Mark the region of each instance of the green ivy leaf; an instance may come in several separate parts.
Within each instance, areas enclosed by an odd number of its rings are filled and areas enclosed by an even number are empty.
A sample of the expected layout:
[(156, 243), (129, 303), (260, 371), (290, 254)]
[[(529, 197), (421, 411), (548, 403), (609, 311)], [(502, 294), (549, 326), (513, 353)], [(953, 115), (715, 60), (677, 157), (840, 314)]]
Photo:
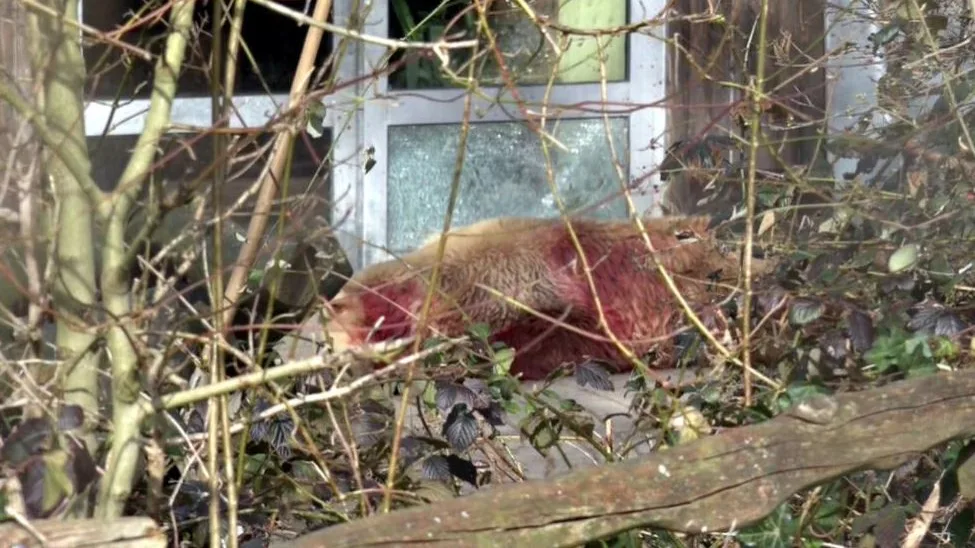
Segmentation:
[(888, 268), (891, 273), (901, 272), (915, 266), (918, 260), (919, 249), (917, 244), (908, 244), (895, 251), (890, 257), (888, 261)]
[(794, 538), (797, 533), (796, 529), (799, 521), (792, 515), (788, 504), (782, 504), (770, 515), (756, 525), (743, 529), (738, 536), (738, 540), (745, 546), (749, 547), (776, 548), (785, 548), (793, 546)]
[(790, 321), (795, 325), (799, 326), (808, 324), (821, 317), (825, 309), (824, 303), (810, 299), (796, 299), (792, 304), (790, 308)]
[(975, 500), (975, 457), (975, 443), (968, 443), (960, 452), (955, 471), (957, 478), (959, 494), (967, 501)]
[(500, 375), (506, 375), (510, 371), (515, 355), (513, 349), (509, 348), (505, 348), (497, 351), (495, 354), (494, 373)]
[(479, 340), (484, 340), (488, 339), (491, 333), (491, 330), (489, 325), (481, 323), (471, 325), (468, 329), (468, 333), (472, 337)]

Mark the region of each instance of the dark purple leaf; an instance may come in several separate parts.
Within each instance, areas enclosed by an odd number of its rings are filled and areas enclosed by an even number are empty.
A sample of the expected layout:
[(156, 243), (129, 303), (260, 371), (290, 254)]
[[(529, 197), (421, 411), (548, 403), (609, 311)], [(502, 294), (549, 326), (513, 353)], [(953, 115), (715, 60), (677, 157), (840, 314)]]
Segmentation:
[(54, 432), (49, 422), (43, 418), (32, 418), (26, 420), (17, 426), (5, 441), (0, 453), (0, 458), (5, 463), (13, 467), (17, 467), (27, 461), (31, 456), (42, 454), (54, 445)]
[(188, 419), (187, 430), (190, 433), (199, 433), (205, 431), (205, 418), (207, 411), (207, 406), (206, 402), (200, 402), (190, 410)]
[(489, 424), (496, 427), (504, 424), (505, 411), (500, 403), (492, 401), (486, 408), (477, 410)]
[(388, 430), (389, 425), (388, 416), (384, 414), (380, 415), (375, 413), (362, 412), (355, 416), (350, 421), (351, 432), (355, 441), (360, 447), (367, 448), (371, 447), (383, 440)]
[(956, 336), (967, 328), (964, 322), (952, 311), (946, 309), (938, 318), (935, 326), (934, 333), (936, 336), (951, 337)]
[(269, 427), (269, 419), (258, 419), (257, 417), (271, 405), (263, 398), (259, 398), (254, 404), (252, 410), (252, 418), (255, 422), (252, 423), (250, 431), (250, 437), (256, 441), (264, 441), (268, 435)]
[(914, 316), (908, 323), (908, 328), (919, 333), (947, 337), (952, 337), (965, 330), (968, 326), (951, 310), (946, 308), (939, 304), (929, 304), (919, 306)]
[(477, 438), (479, 434), (479, 428), (476, 419), (473, 414), (465, 404), (456, 404), (447, 417), (444, 424), (442, 433), (455, 451), (461, 452), (467, 449)]
[(74, 483), (70, 476), (70, 470), (65, 467), (70, 466), (68, 453), (60, 451), (51, 451), (40, 457), (33, 458), (19, 476), (22, 486), (25, 504), (30, 518), (44, 518), (51, 517), (63, 508), (69, 497), (77, 493)]
[(250, 437), (255, 441), (261, 441), (265, 440), (269, 430), (269, 422), (267, 419), (263, 419), (251, 424)]
[(75, 492), (81, 492), (97, 479), (98, 473), (95, 461), (83, 441), (70, 438), (67, 442), (67, 449), (71, 464), (69, 474), (74, 484)]
[(919, 307), (907, 325), (912, 331), (924, 333), (933, 333), (939, 317), (941, 313), (941, 308), (937, 305), (927, 304)]
[(65, 406), (60, 410), (59, 419), (59, 429), (63, 431), (74, 430), (82, 427), (84, 419), (84, 410), (78, 405), (70, 404)]
[(470, 460), (464, 459), (455, 455), (447, 455), (445, 458), (449, 468), (450, 474), (472, 485), (477, 486), (477, 468)]
[(293, 424), (291, 420), (276, 420), (270, 421), (268, 430), (267, 441), (276, 448), (281, 445), (285, 445), (289, 442), (293, 428)]
[(872, 318), (864, 312), (857, 310), (852, 310), (848, 319), (848, 328), (849, 334), (853, 348), (856, 352), (865, 352), (872, 347), (874, 339), (874, 328)]
[(51, 492), (46, 481), (48, 474), (48, 468), (43, 458), (35, 458), (28, 463), (19, 476), (24, 501), (28, 516), (33, 519), (48, 517), (60, 502), (62, 494)]
[(611, 391), (614, 389), (608, 370), (602, 364), (596, 360), (589, 359), (579, 364), (575, 367), (575, 380), (579, 386), (583, 386), (589, 385), (598, 390)]
[(913, 289), (915, 285), (915, 281), (913, 277), (908, 275), (903, 276), (894, 276), (885, 278), (881, 285), (882, 285), (882, 289), (886, 294), (897, 290), (902, 291), (909, 291)]
[(824, 335), (820, 340), (820, 348), (826, 356), (835, 361), (841, 361), (846, 358), (847, 353), (846, 338), (840, 331), (832, 331)]
[(758, 308), (760, 312), (763, 316), (770, 313), (782, 304), (787, 295), (786, 291), (778, 286), (768, 291), (759, 294), (757, 298)]
[(293, 455), (293, 451), (290, 445), (285, 443), (283, 444), (273, 446), (275, 451), (282, 460), (287, 460), (291, 459)]
[(400, 447), (400, 458), (402, 468), (407, 468), (422, 457), (424, 453), (430, 450), (430, 445), (415, 436), (406, 436), (401, 438)]
[(449, 382), (438, 382), (436, 386), (437, 387), (436, 400), (438, 409), (442, 412), (446, 412), (452, 408), (456, 403), (463, 403), (472, 409), (477, 408), (478, 399), (477, 395), (468, 387), (460, 384)]
[(432, 455), (423, 460), (421, 471), (421, 477), (428, 480), (443, 481), (449, 480), (452, 476), (449, 463), (446, 458), (440, 455)]

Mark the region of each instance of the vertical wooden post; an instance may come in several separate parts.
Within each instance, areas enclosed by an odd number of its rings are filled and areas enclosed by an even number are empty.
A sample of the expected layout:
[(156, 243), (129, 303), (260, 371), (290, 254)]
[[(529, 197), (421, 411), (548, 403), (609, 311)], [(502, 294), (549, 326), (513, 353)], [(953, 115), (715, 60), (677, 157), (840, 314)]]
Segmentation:
[[(754, 72), (757, 45), (751, 31), (756, 22), (761, 0), (736, 0), (726, 3), (718, 3), (711, 0), (679, 0), (677, 12), (682, 16), (697, 15), (694, 21), (679, 21), (669, 25), (668, 34), (684, 51), (674, 46), (670, 50), (668, 82), (671, 110), (668, 141), (672, 143), (706, 133), (719, 135), (737, 131), (728, 111), (730, 104), (741, 97), (741, 93), (723, 82), (747, 85), (747, 75)], [(791, 2), (771, 2), (768, 34), (771, 41), (766, 51), (769, 80), (765, 88), (778, 100), (812, 120), (821, 120), (825, 112), (825, 69), (808, 70), (810, 65), (823, 61), (825, 24), (823, 0), (796, 0)], [(770, 139), (789, 140), (782, 149), (781, 158), (789, 164), (812, 162), (816, 147), (812, 139), (818, 128), (810, 124), (801, 128), (770, 133)], [(761, 158), (761, 168), (780, 170), (769, 157)], [(712, 5), (717, 9), (710, 21), (706, 17)], [(775, 119), (777, 124), (786, 125), (786, 120)]]

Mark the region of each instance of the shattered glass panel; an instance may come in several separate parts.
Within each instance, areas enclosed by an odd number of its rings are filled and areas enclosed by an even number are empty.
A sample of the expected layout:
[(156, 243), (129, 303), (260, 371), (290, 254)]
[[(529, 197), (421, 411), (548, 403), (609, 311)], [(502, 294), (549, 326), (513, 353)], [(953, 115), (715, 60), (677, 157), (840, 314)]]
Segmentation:
[[(521, 122), (471, 124), (452, 225), (462, 226), (487, 218), (499, 216), (555, 217), (560, 213), (551, 193), (539, 137)], [(389, 128), (388, 201), (387, 222), (389, 250), (394, 253), (408, 251), (441, 229), (449, 198), (461, 129), (460, 123), (439, 125), (396, 126)], [(625, 218), (627, 210), (607, 137), (607, 127), (602, 119), (561, 120), (548, 126), (548, 131), (565, 149), (550, 141), (549, 150), (558, 193), (568, 211), (589, 217), (606, 218)], [(627, 118), (610, 118), (609, 125), (614, 149), (624, 174), (628, 173), (625, 155), (628, 148)]]
[[(498, 43), (505, 55), (508, 70), (514, 73), (520, 84), (546, 84), (553, 70), (558, 72), (557, 83), (601, 82), (600, 58), (605, 65), (606, 77), (609, 82), (624, 80), (626, 75), (626, 60), (625, 39), (623, 35), (594, 37), (579, 35), (571, 36), (560, 55), (552, 48), (551, 37), (547, 38), (539, 31), (538, 25), (530, 20), (518, 5), (498, 9), (493, 17)], [(626, 0), (535, 0), (533, 7), (536, 13), (545, 14), (564, 27), (592, 30), (612, 29), (626, 24)], [(503, 85), (504, 81), (493, 56), (487, 56), (481, 79), (491, 85)]]
[[(626, 80), (626, 40), (623, 33), (599, 35), (572, 34), (565, 42), (561, 33), (548, 29), (546, 35), (526, 11), (562, 27), (587, 30), (610, 30), (626, 25), (628, 1), (624, 0), (536, 0), (487, 2), (486, 19), (496, 42), (493, 47), (469, 2), (449, 2), (441, 0), (387, 0), (389, 8), (388, 35), (412, 41), (436, 42), (448, 36), (453, 40), (479, 40), (478, 49), (452, 49), (448, 69), (456, 76), (449, 77), (438, 59), (431, 56), (412, 55), (405, 50), (394, 52), (392, 59), (394, 69), (389, 80), (392, 89), (421, 89), (457, 86), (456, 74), (466, 78), (472, 62), (475, 78), (484, 86), (505, 85), (509, 79), (521, 85), (545, 85), (555, 73), (554, 82), (566, 84), (601, 81), (600, 61), (604, 65), (607, 82), (616, 82)], [(507, 73), (503, 78), (493, 51), (495, 45), (502, 53)]]

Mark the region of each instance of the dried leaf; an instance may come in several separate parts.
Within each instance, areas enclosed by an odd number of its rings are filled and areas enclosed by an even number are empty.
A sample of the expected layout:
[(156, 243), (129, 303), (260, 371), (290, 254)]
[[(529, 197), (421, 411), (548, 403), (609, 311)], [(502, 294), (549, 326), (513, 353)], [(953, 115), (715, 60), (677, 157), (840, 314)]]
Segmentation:
[(775, 216), (773, 211), (769, 210), (764, 213), (760, 222), (758, 233), (759, 236), (763, 235), (766, 232), (774, 225), (775, 221)]
[(901, 538), (905, 529), (907, 516), (905, 510), (901, 507), (888, 507), (879, 511), (879, 515), (874, 526), (874, 533), (878, 548), (892, 548), (900, 546)]

